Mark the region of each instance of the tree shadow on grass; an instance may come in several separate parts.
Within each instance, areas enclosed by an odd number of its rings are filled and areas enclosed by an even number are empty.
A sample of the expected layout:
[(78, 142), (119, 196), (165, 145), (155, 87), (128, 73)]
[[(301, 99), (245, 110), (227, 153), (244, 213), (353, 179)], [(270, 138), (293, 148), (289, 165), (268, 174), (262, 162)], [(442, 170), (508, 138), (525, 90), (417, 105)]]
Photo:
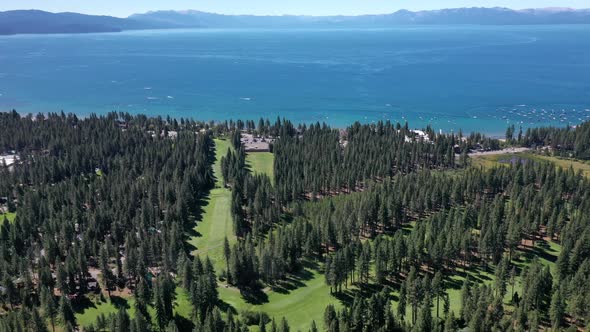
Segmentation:
[(320, 272), (320, 265), (317, 261), (313, 260), (306, 259), (301, 262), (302, 267), (307, 269), (314, 270)]
[(72, 305), (75, 312), (81, 313), (88, 309), (93, 308), (97, 308), (96, 304), (89, 299), (85, 296), (80, 298), (79, 298), (75, 301), (72, 302)]
[[(451, 289), (458, 290), (462, 288), (465, 279), (468, 278), (471, 284), (481, 285), (487, 281), (491, 281), (493, 279), (488, 276), (482, 273), (486, 272), (481, 267), (477, 266), (473, 266), (468, 268), (464, 272), (463, 268), (458, 268), (448, 275), (450, 276), (444, 279), (447, 289)], [(459, 279), (451, 278), (452, 277), (459, 277)]]
[(189, 242), (190, 239), (196, 237), (201, 237), (202, 235), (195, 229), (198, 224), (203, 220), (204, 211), (204, 207), (210, 202), (210, 192), (198, 199), (195, 205), (191, 209), (192, 222), (187, 223), (184, 228), (184, 236), (185, 250), (187, 254), (189, 254), (194, 251), (198, 249), (194, 245)]
[(557, 250), (556, 250), (550, 246), (550, 243), (544, 239), (540, 239), (542, 240), (537, 240), (537, 244), (539, 248), (540, 249), (546, 252), (551, 253), (557, 253)]
[(395, 231), (401, 231), (404, 236), (409, 236), (413, 230), (414, 229), (414, 225), (410, 223), (404, 223), (401, 228), (400, 228)]
[(489, 276), (485, 274), (487, 273), (491, 273), (493, 275), (494, 271), (489, 269), (489, 268), (484, 270), (479, 266), (472, 268), (467, 271), (471, 272), (470, 277), (471, 278), (480, 282), (490, 281), (494, 280)]
[(519, 248), (519, 250), (522, 254), (526, 260), (522, 263), (528, 264), (534, 257), (538, 257), (552, 263), (556, 262), (558, 257), (550, 252), (557, 252), (551, 248), (549, 244), (543, 240), (539, 240), (535, 246), (536, 247), (531, 247), (527, 246), (523, 248)]
[(269, 302), (268, 296), (263, 290), (260, 286), (253, 286), (255, 287), (240, 288), (240, 293), (243, 298), (247, 303), (256, 305), (260, 305)]
[(344, 290), (340, 292), (332, 293), (331, 295), (335, 297), (337, 299), (344, 305), (348, 306), (352, 305), (352, 303), (354, 299), (356, 293), (352, 290), (348, 289), (349, 290)]
[(314, 277), (313, 271), (321, 272), (320, 269), (320, 265), (315, 261), (306, 259), (299, 264), (301, 265), (300, 269), (296, 272), (288, 274), (285, 278), (279, 280), (270, 286), (273, 291), (279, 293), (284, 294), (288, 294), (296, 289), (301, 288), (306, 286), (305, 282), (312, 280)]
[(278, 281), (270, 287), (272, 290), (278, 293), (285, 294), (289, 294), (290, 292), (302, 287), (305, 287), (305, 281), (310, 281), (313, 277), (313, 273), (307, 269), (303, 269), (295, 274), (289, 275), (283, 279)]
[(235, 315), (236, 314), (238, 313), (236, 309), (230, 304), (226, 302), (221, 299), (219, 299), (217, 303), (217, 307), (222, 311), (226, 313), (230, 313), (230, 312)]
[(110, 301), (113, 306), (118, 309), (122, 309), (120, 308), (126, 309), (130, 309), (130, 307), (128, 303), (128, 300), (119, 296), (111, 296)]
[(174, 320), (177, 326), (179, 331), (191, 331), (194, 327), (194, 325), (191, 321), (191, 320), (185, 317), (176, 314), (174, 318)]
[(353, 289), (351, 288), (347, 289), (345, 288), (338, 292), (331, 293), (331, 295), (338, 299), (341, 303), (348, 306), (352, 305), (354, 299), (358, 294), (364, 298), (368, 298), (377, 293), (381, 292), (384, 288), (384, 286), (379, 284), (357, 283), (357, 288)]

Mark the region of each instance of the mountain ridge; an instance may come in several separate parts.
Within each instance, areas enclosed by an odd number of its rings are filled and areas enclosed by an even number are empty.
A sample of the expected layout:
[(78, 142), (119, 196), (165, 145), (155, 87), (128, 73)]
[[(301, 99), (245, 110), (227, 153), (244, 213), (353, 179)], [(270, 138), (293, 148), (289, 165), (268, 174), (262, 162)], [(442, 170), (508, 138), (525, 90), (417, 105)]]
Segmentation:
[(344, 15), (322, 16), (292, 15), (231, 15), (211, 13), (193, 10), (173, 11), (155, 11), (142, 14), (132, 14), (129, 18), (145, 22), (158, 22), (162, 24), (174, 23), (186, 27), (230, 28), (237, 27), (280, 27), (287, 26), (291, 27), (310, 26), (380, 26), (418, 24), (470, 24), (493, 25), (560, 24), (590, 24), (590, 10), (586, 9), (556, 8), (543, 8), (519, 10), (514, 10), (502, 7), (485, 8), (481, 7), (473, 7), (469, 8), (457, 8), (417, 11), (401, 10), (388, 14), (378, 14), (351, 16)]
[(590, 9), (578, 9), (554, 7), (514, 10), (502, 7), (487, 8), (483, 7), (469, 7), (419, 11), (399, 10), (393, 13), (385, 14), (315, 16), (299, 15), (233, 15), (212, 13), (195, 10), (173, 10), (151, 11), (123, 18), (101, 15), (89, 15), (70, 12), (54, 13), (38, 10), (21, 10), (0, 12), (0, 35), (26, 34), (117, 32), (128, 30), (190, 28), (260, 28), (353, 27), (384, 27), (396, 25), (455, 25), (468, 24), (491, 25), (536, 25), (559, 24), (590, 24)]
[(83, 33), (112, 32), (120, 32), (126, 30), (136, 30), (154, 28), (167, 28), (162, 26), (158, 26), (153, 23), (140, 22), (127, 18), (120, 18), (102, 15), (89, 15), (71, 12), (54, 13), (34, 9), (30, 10), (17, 10), (0, 12), (0, 35), (31, 34)]

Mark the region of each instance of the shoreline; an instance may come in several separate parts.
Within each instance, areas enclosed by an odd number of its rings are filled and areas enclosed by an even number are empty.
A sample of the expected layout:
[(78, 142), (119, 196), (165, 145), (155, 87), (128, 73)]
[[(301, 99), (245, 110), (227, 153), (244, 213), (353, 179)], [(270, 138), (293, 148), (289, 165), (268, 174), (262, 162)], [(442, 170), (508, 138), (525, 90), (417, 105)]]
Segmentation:
[[(452, 134), (457, 135), (461, 130), (463, 137), (468, 136), (473, 133), (482, 134), (489, 138), (501, 140), (505, 138), (504, 131), (512, 124), (506, 124), (504, 128), (484, 130), (466, 130), (462, 128), (444, 129), (428, 123), (422, 126), (416, 124), (421, 122), (410, 119), (407, 121), (398, 121), (383, 119), (376, 120), (360, 119), (350, 121), (343, 125), (333, 123), (334, 116), (329, 119), (311, 119), (304, 121), (296, 121), (291, 117), (278, 115), (281, 121), (286, 120), (291, 121), (295, 127), (302, 125), (310, 126), (318, 123), (321, 125), (325, 124), (331, 128), (337, 130), (345, 130), (357, 122), (361, 124), (377, 124), (379, 120), (385, 122), (389, 121), (394, 125), (398, 123), (403, 126), (407, 123), (410, 130), (424, 131), (428, 125), (433, 129), (436, 134), (443, 134), (447, 135)], [(150, 117), (160, 117), (164, 120), (168, 117), (173, 120), (180, 121), (181, 118), (198, 122), (217, 125), (225, 122), (241, 120), (242, 121), (253, 121), (257, 124), (261, 117), (243, 117), (235, 116), (222, 119), (198, 119), (198, 111), (192, 112), (186, 116), (179, 116), (171, 114), (156, 112), (134, 112), (118, 110), (114, 110), (106, 112), (68, 112), (63, 109), (58, 111), (46, 112), (22, 112), (17, 109), (10, 109), (4, 110), (0, 109), (0, 113), (8, 113), (14, 110), (22, 117), (30, 116), (34, 117), (38, 114), (42, 114), (46, 116), (50, 113), (55, 113), (60, 114), (62, 111), (66, 116), (72, 114), (79, 118), (84, 119), (93, 115), (104, 116), (112, 112), (121, 113), (127, 113), (133, 115), (144, 115)], [(537, 125), (529, 125), (521, 127), (524, 133), (528, 128), (563, 128), (567, 126), (574, 127), (586, 121), (574, 124), (568, 123), (562, 123), (560, 126), (553, 123), (540, 123)], [(261, 118), (268, 119), (272, 125), (277, 120), (277, 116), (273, 115)], [(478, 119), (478, 122), (483, 122), (483, 119)], [(467, 117), (466, 120), (472, 120)], [(193, 113), (197, 116), (192, 116)]]

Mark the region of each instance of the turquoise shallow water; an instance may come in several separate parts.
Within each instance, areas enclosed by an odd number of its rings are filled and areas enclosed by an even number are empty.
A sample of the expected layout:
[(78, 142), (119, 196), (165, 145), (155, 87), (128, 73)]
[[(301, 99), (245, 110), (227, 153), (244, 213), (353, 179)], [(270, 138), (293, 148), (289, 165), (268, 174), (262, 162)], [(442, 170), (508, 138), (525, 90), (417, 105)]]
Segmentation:
[(194, 30), (141, 31), (112, 34), (12, 36), (0, 38), (0, 110), (15, 109), (20, 112), (52, 112), (62, 110), (84, 115), (115, 110), (176, 117), (191, 117), (203, 120), (275, 118), (281, 116), (299, 122), (324, 121), (336, 126), (344, 126), (354, 121), (370, 122), (380, 120), (409, 121), (412, 128), (430, 124), (437, 130), (483, 131), (492, 134), (502, 134), (509, 123), (524, 126), (575, 124), (590, 117), (590, 26), (575, 26), (419, 26), (382, 29), (328, 30)]

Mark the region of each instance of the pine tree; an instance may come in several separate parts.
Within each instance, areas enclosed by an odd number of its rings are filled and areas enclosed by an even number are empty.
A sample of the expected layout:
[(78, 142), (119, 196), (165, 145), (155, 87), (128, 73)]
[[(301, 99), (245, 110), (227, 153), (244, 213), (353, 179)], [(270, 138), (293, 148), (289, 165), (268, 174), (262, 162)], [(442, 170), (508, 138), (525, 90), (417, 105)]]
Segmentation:
[(428, 332), (432, 331), (433, 327), (432, 315), (430, 305), (430, 300), (425, 301), (420, 310), (418, 316), (416, 323), (412, 331), (421, 332)]
[(135, 312), (135, 317), (133, 321), (133, 325), (135, 329), (135, 331), (140, 332), (148, 332), (151, 330), (150, 325), (147, 320), (145, 316), (140, 312)]
[(325, 327), (329, 327), (336, 318), (337, 316), (336, 311), (333, 305), (331, 304), (329, 304), (326, 308), (324, 312), (324, 325)]
[(45, 321), (43, 319), (36, 308), (32, 308), (31, 321), (32, 326), (32, 330), (35, 332), (44, 332), (48, 331), (47, 328)]
[(315, 320), (312, 320), (311, 327), (309, 331), (310, 332), (319, 332), (318, 328), (316, 326)]
[(280, 330), (280, 332), (289, 332), (290, 330), (289, 324), (288, 323), (285, 317), (283, 317), (281, 321)]
[(46, 319), (50, 322), (53, 332), (55, 332), (55, 322), (58, 315), (58, 307), (54, 296), (52, 291), (45, 287), (42, 287), (41, 292), (41, 303), (43, 310), (44, 315)]
[(131, 327), (131, 323), (130, 318), (125, 308), (121, 308), (118, 312), (116, 318), (118, 323), (117, 326), (117, 331), (120, 332), (128, 332)]
[(451, 311), (449, 315), (446, 317), (444, 327), (444, 332), (456, 332), (457, 330), (457, 324), (455, 318), (454, 313)]
[(471, 305), (471, 289), (470, 284), (468, 276), (464, 281), (463, 285), (461, 289), (461, 318), (466, 321), (468, 321), (471, 313), (472, 308)]
[(398, 316), (400, 316), (403, 320), (406, 315), (407, 295), (407, 285), (406, 280), (402, 281), (400, 290), (397, 310)]
[(227, 237), (225, 237), (224, 240), (224, 256), (226, 264), (226, 273), (228, 277), (228, 282), (231, 283), (230, 276), (230, 263), (231, 251), (229, 242)]
[(151, 303), (151, 295), (148, 283), (143, 277), (140, 277), (133, 295), (135, 299), (135, 306), (136, 312), (140, 312), (144, 316), (149, 318), (149, 314), (147, 308), (149, 303)]
[(169, 319), (166, 307), (167, 305), (164, 303), (165, 299), (165, 285), (161, 284), (163, 280), (159, 278), (154, 285), (154, 306), (158, 325), (160, 328), (160, 330), (164, 330), (168, 323)]
[(101, 247), (100, 254), (100, 267), (102, 275), (103, 283), (104, 286), (107, 291), (109, 298), (111, 297), (111, 290), (113, 283), (114, 276), (110, 268), (109, 263), (109, 255), (107, 249), (107, 245)]
[(260, 316), (259, 321), (259, 332), (266, 332), (266, 323), (265, 323), (263, 318), (261, 314)]
[(565, 302), (563, 298), (561, 289), (556, 289), (553, 293), (550, 306), (549, 313), (552, 326), (556, 329), (560, 328), (563, 324), (564, 315), (565, 313)]
[(436, 317), (439, 318), (439, 306), (440, 298), (444, 296), (444, 291), (443, 278), (442, 274), (440, 271), (436, 272), (435, 276), (432, 282), (432, 292), (436, 299)]
[(166, 332), (179, 332), (179, 330), (174, 320), (171, 320), (167, 326), (166, 328)]
[(64, 325), (68, 325), (75, 326), (76, 324), (76, 320), (72, 306), (70, 300), (64, 295), (63, 294), (60, 300), (60, 307), (59, 309), (61, 318)]

